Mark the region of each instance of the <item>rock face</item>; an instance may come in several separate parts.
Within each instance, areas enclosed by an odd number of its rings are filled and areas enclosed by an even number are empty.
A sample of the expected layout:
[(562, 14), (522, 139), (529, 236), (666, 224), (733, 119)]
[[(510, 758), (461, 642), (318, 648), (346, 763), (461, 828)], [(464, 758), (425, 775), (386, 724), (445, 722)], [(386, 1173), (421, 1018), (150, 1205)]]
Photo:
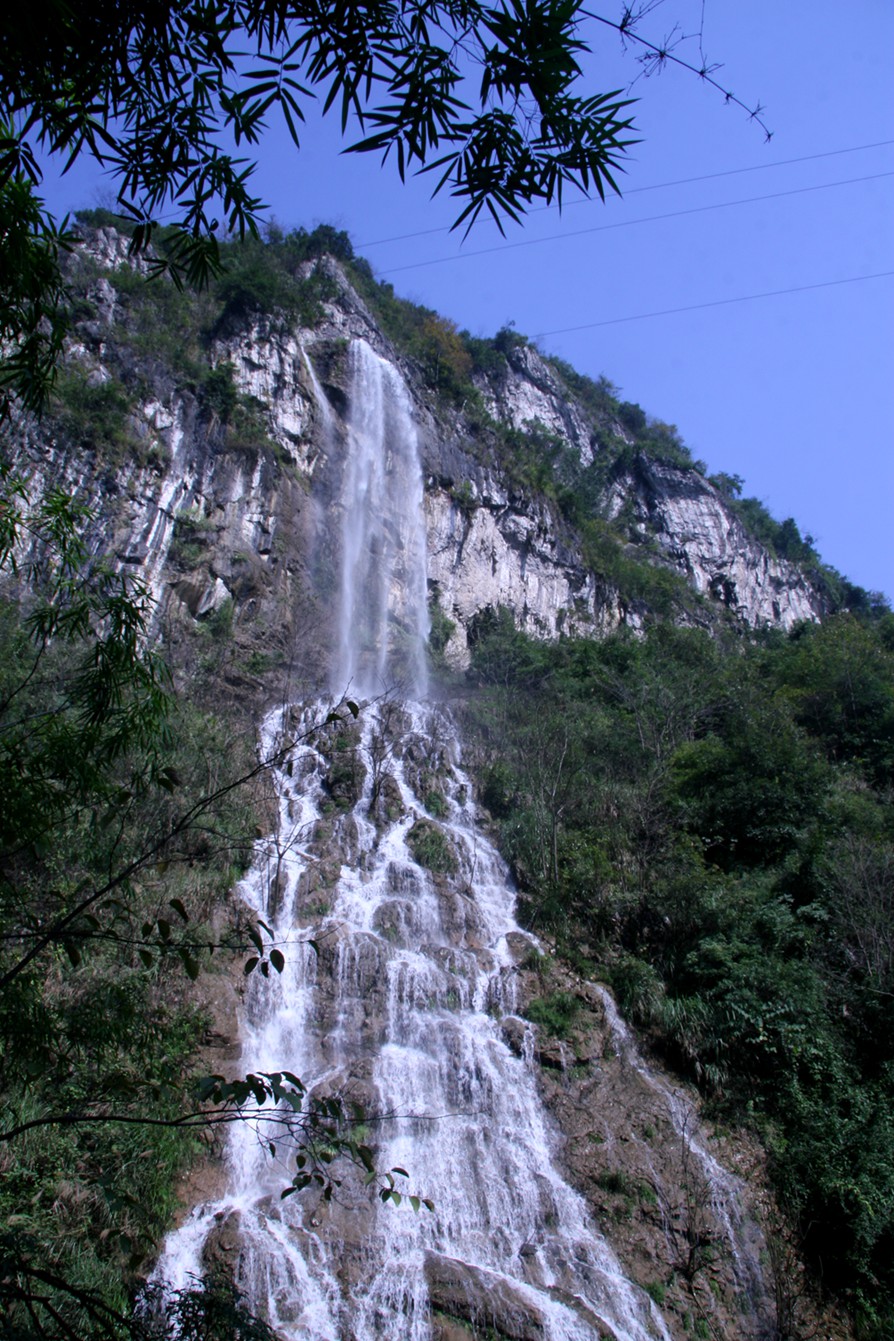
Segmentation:
[(445, 650), (448, 661), (460, 668), (469, 662), (469, 634), (482, 610), (511, 609), (518, 626), (534, 636), (548, 638), (565, 634), (609, 632), (626, 619), (616, 592), (584, 568), (577, 553), (558, 537), (550, 512), (536, 504), (523, 511), (510, 503), (505, 491), (496, 485), (473, 504), (458, 504), (445, 489), (429, 489), (426, 499), (429, 584), (440, 605), (457, 627)]
[[(260, 317), (212, 341), (207, 358), (216, 370), (230, 370), (235, 391), (254, 411), (249, 426), (229, 423), (210, 408), (199, 391), (129, 345), (126, 306), (108, 276), (129, 263), (122, 238), (105, 228), (92, 237), (86, 295), (95, 313), (78, 328), (70, 353), (93, 385), (104, 385), (122, 372), (138, 372), (141, 388), (127, 421), (132, 447), (113, 468), (101, 454), (22, 426), (19, 445), (36, 492), (58, 481), (87, 497), (96, 508), (95, 547), (111, 548), (119, 563), (143, 579), (157, 601), (158, 626), (206, 619), (232, 609), (239, 630), (263, 629), (283, 651), (300, 643), (317, 668), (328, 633), (333, 520), (349, 435), (346, 417), (346, 355), (349, 342), (360, 337), (401, 372), (415, 409), (424, 464), (429, 592), (453, 627), (444, 650), (447, 663), (463, 668), (482, 615), (507, 607), (520, 627), (536, 637), (606, 633), (624, 623), (637, 627), (648, 613), (648, 602), (623, 597), (615, 580), (585, 564), (577, 536), (548, 499), (512, 483), (494, 446), (496, 429), (472, 425), (462, 410), (436, 401), (386, 337), (335, 261), (320, 261), (335, 293), (314, 329), (284, 327), (281, 321)], [(680, 573), (704, 600), (702, 623), (728, 610), (748, 624), (784, 627), (822, 614), (822, 599), (796, 567), (776, 559), (751, 537), (715, 489), (700, 474), (641, 457), (605, 487), (601, 514), (609, 521), (623, 517), (639, 556), (650, 550), (654, 563)], [(587, 466), (599, 460), (599, 426), (536, 351), (522, 344), (511, 349), (504, 370), (479, 384), (489, 415), (517, 431), (544, 431)]]
[(635, 526), (644, 537), (653, 537), (670, 563), (687, 578), (696, 591), (722, 603), (752, 627), (766, 625), (790, 629), (797, 621), (817, 619), (824, 608), (815, 590), (794, 565), (774, 558), (748, 534), (739, 519), (731, 512), (716, 489), (699, 473), (670, 466), (639, 456), (635, 469), (616, 479), (609, 494), (609, 514), (617, 517), (624, 508), (632, 509)]
[(599, 449), (593, 426), (580, 406), (570, 397), (555, 373), (534, 348), (519, 344), (509, 352), (505, 371), (485, 387), (485, 400), (494, 418), (508, 422), (514, 429), (523, 430), (532, 423), (539, 423), (550, 433), (568, 443), (585, 466), (592, 462)]
[(527, 958), (520, 975), (524, 1003), (546, 991), (563, 991), (574, 1004), (573, 1019), (561, 1040), (538, 1026), (527, 1046), (539, 1069), (541, 1091), (562, 1137), (564, 1161), (631, 1278), (646, 1288), (661, 1304), (673, 1335), (686, 1334), (699, 1318), (712, 1336), (760, 1341), (774, 1334), (770, 1282), (765, 1276), (767, 1248), (759, 1224), (766, 1219), (767, 1199), (762, 1156), (757, 1144), (740, 1135), (736, 1144), (720, 1140), (702, 1118), (698, 1095), (642, 1054), (605, 987), (581, 979), (565, 966)]
[(443, 1255), (430, 1252), (426, 1254), (425, 1269), (432, 1307), (435, 1317), (435, 1341), (448, 1341), (451, 1335), (481, 1335), (493, 1335), (504, 1341), (543, 1341), (547, 1335), (542, 1315), (501, 1277)]
[[(603, 1324), (574, 1281), (608, 1278), (605, 1262), (586, 1259), (586, 1236), (559, 1235), (548, 1207), (574, 1200), (541, 1161), (516, 1181), (544, 1210), (537, 1233), (519, 1230), (503, 1257), (461, 1260), (425, 1241), (423, 1268), (434, 1341), (473, 1337), (539, 1341), (550, 1335), (549, 1311), (580, 1323), (586, 1336), (652, 1335), (652, 1302), (664, 1307), (669, 1333), (679, 1341), (703, 1320), (718, 1336), (758, 1338), (766, 1305), (725, 1216), (735, 1183), (709, 1155), (693, 1157), (695, 1124), (669, 1086), (644, 1065), (600, 989), (575, 983), (584, 1024), (567, 1040), (541, 1036), (517, 1013), (536, 992), (529, 939), (516, 929), (498, 938), (471, 891), (481, 880), (482, 845), (473, 837), (470, 793), (451, 761), (458, 753), (443, 722), (414, 727), (398, 705), (383, 704), (378, 735), (340, 728), (320, 744), (313, 825), (305, 825), (314, 858), (289, 890), (278, 868), (257, 911), (290, 928), (284, 904), (293, 898), (303, 930), (327, 924), (313, 961), (319, 1068), (329, 1092), (350, 1078), (352, 1097), (367, 1105), (376, 1090), (370, 1054), (387, 1051), (389, 1012), (402, 1011), (422, 1037), (435, 1010), (444, 1012), (443, 1052), (474, 1053), (447, 1012), (474, 1007), (488, 1047), (476, 1049), (514, 1079), (503, 1107), (539, 1086), (565, 1139), (561, 1160), (629, 1277), (632, 1323)], [(321, 321), (308, 329), (259, 318), (210, 342), (209, 362), (249, 416), (229, 419), (202, 390), (127, 344), (126, 306), (106, 273), (129, 263), (120, 238), (103, 229), (94, 240), (88, 296), (95, 312), (69, 351), (95, 387), (140, 372), (126, 427), (130, 445), (116, 460), (22, 423), (18, 450), (36, 493), (61, 483), (94, 504), (91, 543), (143, 580), (156, 600), (158, 630), (175, 646), (179, 629), (222, 628), (243, 656), (229, 680), (258, 710), (271, 691), (262, 664), (320, 683), (329, 667), (343, 472), (353, 433), (347, 395), (349, 345), (360, 338), (399, 371), (413, 406), (423, 459), (428, 591), (452, 627), (443, 654), (461, 668), (486, 617), (503, 607), (534, 636), (605, 633), (648, 617), (647, 601), (635, 602), (585, 560), (579, 539), (548, 496), (520, 487), (499, 457), (499, 424), (476, 426), (463, 409), (436, 402), (333, 262), (321, 262), (335, 287)], [(717, 615), (785, 628), (821, 613), (821, 599), (795, 567), (778, 562), (751, 538), (714, 488), (698, 474), (641, 457), (604, 489), (602, 520), (624, 517), (658, 564), (681, 574)], [(332, 1280), (353, 1291), (368, 1267), (371, 1212), (320, 1203), (304, 1226), (280, 1218), (277, 1184), (248, 1215), (218, 1209), (198, 1266), (225, 1274), (252, 1269), (249, 1245), (282, 1224), (301, 1259), (311, 1260), (322, 1242), (332, 1247)], [(589, 469), (601, 452), (598, 428), (536, 351), (515, 347), (504, 370), (481, 386), (489, 415), (518, 432), (543, 429)], [(369, 923), (345, 933), (355, 891), (377, 876), (384, 890)], [(282, 780), (283, 834), (299, 832), (301, 758)], [(295, 1334), (292, 1281), (275, 1301), (282, 1334)], [(449, 1180), (438, 1192), (438, 1206), (462, 1222), (466, 1207)], [(380, 861), (370, 837), (396, 828), (396, 862)], [(421, 1108), (434, 1112), (479, 1109), (460, 1091)], [(489, 1217), (509, 1183), (495, 1174), (482, 1198)], [(415, 1099), (396, 1088), (388, 1113), (413, 1112)], [(405, 973), (387, 974), (409, 946)], [(512, 904), (512, 888), (495, 881), (501, 897)], [(454, 1166), (482, 1168), (465, 1153)], [(520, 1132), (530, 1103), (512, 1119)]]

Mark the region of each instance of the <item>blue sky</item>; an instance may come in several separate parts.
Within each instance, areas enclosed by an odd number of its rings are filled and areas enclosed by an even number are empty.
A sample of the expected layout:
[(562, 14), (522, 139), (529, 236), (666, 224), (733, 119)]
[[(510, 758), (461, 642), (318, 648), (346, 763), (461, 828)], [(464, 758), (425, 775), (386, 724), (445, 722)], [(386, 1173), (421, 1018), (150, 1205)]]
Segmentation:
[[(348, 230), (356, 247), (401, 294), (434, 308), (476, 334), (490, 334), (508, 321), (591, 376), (606, 375), (651, 414), (677, 425), (686, 443), (713, 469), (733, 473), (780, 518), (792, 515), (815, 539), (824, 558), (858, 583), (894, 596), (894, 552), (891, 519), (894, 496), (894, 277), (835, 283), (894, 270), (894, 7), (886, 0), (791, 0), (705, 1), (705, 54), (724, 66), (717, 77), (749, 105), (762, 102), (773, 139), (693, 77), (672, 69), (633, 86), (640, 143), (630, 155), (622, 200), (583, 202), (533, 213), (502, 242), (491, 224), (479, 225), (465, 243), (446, 231), (457, 212), (449, 198), (429, 199), (428, 178), (401, 185), (393, 168), (367, 156), (341, 155), (337, 121), (310, 118), (299, 155), (277, 127), (264, 139), (255, 180), (258, 191), (283, 226), (330, 222)], [(586, 73), (594, 91), (628, 86), (640, 69), (612, 35), (597, 29)], [(84, 167), (57, 184), (48, 177), (44, 194), (59, 211), (98, 202), (104, 189), (100, 178)], [(665, 0), (640, 29), (660, 41), (676, 21), (686, 33), (699, 27), (702, 0)], [(728, 299), (797, 287), (804, 292), (728, 303)], [(637, 320), (627, 318), (710, 303), (723, 305)]]

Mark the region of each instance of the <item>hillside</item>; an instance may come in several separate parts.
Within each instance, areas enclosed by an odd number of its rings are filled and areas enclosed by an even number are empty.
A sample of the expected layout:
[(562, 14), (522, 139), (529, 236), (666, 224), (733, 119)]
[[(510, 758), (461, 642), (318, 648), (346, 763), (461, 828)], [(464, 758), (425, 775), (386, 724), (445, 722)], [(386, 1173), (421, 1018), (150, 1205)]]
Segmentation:
[[(386, 1100), (368, 1076), (391, 1007), (376, 995), (414, 920), (393, 889), (363, 934), (380, 938), (354, 998), (342, 999), (339, 869), (371, 874), (400, 824), (408, 887), (431, 887), (442, 906), (437, 931), (515, 994), (488, 998), (508, 1067), (526, 1058), (562, 1139), (560, 1160), (639, 1295), (597, 1324), (615, 1337), (650, 1336), (649, 1307), (673, 1336), (884, 1337), (891, 1323), (894, 1180), (890, 799), (894, 764), (894, 621), (882, 602), (827, 568), (792, 519), (777, 524), (734, 476), (708, 477), (675, 430), (506, 329), (484, 341), (395, 296), (330, 228), (226, 249), (227, 269), (207, 293), (181, 292), (129, 262), (126, 237), (92, 214), (69, 269), (75, 316), (53, 411), (40, 425), (22, 417), (8, 439), (6, 570), (3, 745), (3, 1071), (7, 1280), (31, 1280), (29, 1262), (104, 1298), (115, 1314), (94, 1314), (75, 1295), (22, 1323), (22, 1285), (1, 1294), (10, 1336), (126, 1335), (131, 1302), (186, 1183), (186, 1199), (203, 1202), (224, 1176), (213, 1125), (193, 1120), (192, 1075), (238, 1066), (235, 979), (250, 954), (248, 1006), (293, 963), (278, 947), (310, 939), (327, 987), (313, 1017), (331, 1041), (352, 1012), (367, 1016), (351, 1082), (369, 1112)], [(419, 1336), (550, 1337), (577, 1286), (555, 1276), (550, 1304), (512, 1283), (498, 1291), (471, 1247), (428, 1260)], [(314, 875), (302, 875), (300, 914), (276, 940), (287, 879), (276, 874), (262, 907), (231, 892), (273, 827), (279, 842), (303, 804), (292, 765), (316, 808), (300, 842)], [(252, 1234), (224, 1213), (203, 1266), (224, 1262), (225, 1327), (250, 1329)], [(477, 864), (492, 839), (513, 871), (523, 931), (500, 922), (506, 958), (493, 965)], [(472, 802), (449, 720), (382, 711), (377, 695), (413, 677), (452, 707), (482, 811)], [(365, 438), (380, 442), (388, 484), (365, 523), (352, 518), (345, 480)], [(324, 1221), (345, 1249), (340, 1289), (358, 1290), (365, 1210)], [(319, 733), (313, 697), (349, 693), (362, 702), (357, 728), (343, 705)], [(345, 555), (355, 538), (367, 576), (346, 620)], [(254, 739), (283, 703), (282, 737), (256, 761)], [(335, 1151), (356, 1162), (358, 1143), (320, 1110)], [(463, 984), (431, 990), (449, 1032)], [(386, 644), (381, 685), (364, 681), (363, 656)], [(128, 597), (142, 610), (116, 669)], [(714, 1138), (721, 1163), (692, 1162)], [(641, 1053), (614, 1010), (641, 1030)], [(268, 1314), (278, 1336), (297, 1323)], [(426, 636), (429, 670), (413, 669)], [(139, 1110), (158, 1130), (131, 1127)]]

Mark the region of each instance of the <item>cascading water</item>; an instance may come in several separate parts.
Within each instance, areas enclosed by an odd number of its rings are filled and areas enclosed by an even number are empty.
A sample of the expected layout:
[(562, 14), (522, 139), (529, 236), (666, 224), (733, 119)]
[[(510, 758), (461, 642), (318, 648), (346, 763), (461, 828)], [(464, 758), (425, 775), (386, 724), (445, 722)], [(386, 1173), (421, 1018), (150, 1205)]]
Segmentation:
[(371, 697), (398, 686), (406, 695), (423, 698), (427, 688), (425, 651), (428, 633), (423, 485), (415, 430), (406, 386), (395, 367), (378, 357), (363, 340), (350, 345), (350, 394), (345, 477), (342, 499), (342, 561), (338, 633), (340, 654), (334, 668), (333, 688), (336, 694), (347, 690)]
[[(382, 1203), (349, 1176), (329, 1204), (312, 1188), (281, 1200), (293, 1172), (284, 1144), (271, 1157), (262, 1120), (234, 1127), (228, 1149), (229, 1187), (222, 1199), (199, 1206), (168, 1242), (156, 1275), (176, 1290), (203, 1272), (226, 1236), (240, 1288), (283, 1338), (316, 1341), (440, 1341), (464, 1326), (520, 1341), (667, 1341), (668, 1333), (650, 1298), (629, 1282), (557, 1168), (531, 1064), (506, 1046), (500, 1022), (515, 1011), (513, 947), (525, 941), (514, 920), (514, 895), (503, 862), (479, 829), (454, 727), (444, 710), (424, 703), (425, 582), (421, 477), (408, 395), (397, 373), (359, 341), (351, 349), (349, 448), (343, 496), (343, 562), (336, 689), (360, 698), (398, 679), (414, 698), (383, 697), (362, 707), (359, 722), (329, 722), (272, 773), (278, 797), (277, 830), (259, 846), (242, 894), (286, 951), (284, 973), (249, 980), (240, 1073), (291, 1070), (317, 1093), (354, 1093), (378, 1118), (368, 1135), (379, 1169), (407, 1168), (407, 1190), (431, 1199), (433, 1211)], [(332, 702), (277, 710), (263, 723), (262, 750), (269, 756), (285, 732), (324, 719)]]
[(770, 1302), (760, 1260), (764, 1245), (755, 1222), (743, 1213), (744, 1187), (741, 1179), (724, 1168), (706, 1148), (690, 1103), (661, 1076), (648, 1066), (638, 1049), (633, 1035), (621, 1017), (611, 994), (602, 985), (592, 984), (602, 1006), (614, 1045), (622, 1062), (640, 1077), (645, 1087), (657, 1096), (678, 1139), (681, 1148), (703, 1186), (713, 1222), (721, 1233), (729, 1251), (734, 1275), (751, 1319), (762, 1335), (774, 1335), (770, 1317)]

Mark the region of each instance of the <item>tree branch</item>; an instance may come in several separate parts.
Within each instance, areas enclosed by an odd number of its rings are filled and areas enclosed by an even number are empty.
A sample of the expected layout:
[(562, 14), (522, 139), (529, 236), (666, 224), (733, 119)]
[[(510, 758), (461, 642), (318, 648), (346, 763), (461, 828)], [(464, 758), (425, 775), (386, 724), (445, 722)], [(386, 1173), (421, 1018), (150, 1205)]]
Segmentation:
[(716, 80), (712, 74), (721, 67), (708, 65), (702, 52), (702, 64), (697, 66), (674, 54), (669, 44), (656, 44), (638, 34), (633, 27), (643, 13), (635, 14), (628, 7), (620, 21), (611, 20), (589, 9), (580, 9), (580, 14), (616, 31), (624, 39), (635, 43), (649, 53), (645, 58), (658, 68), (670, 63), (694, 75), (720, 93), (727, 104), (735, 105), (745, 112), (749, 118), (760, 126), (768, 143), (773, 135), (762, 116), (764, 109), (759, 103), (752, 108)]

